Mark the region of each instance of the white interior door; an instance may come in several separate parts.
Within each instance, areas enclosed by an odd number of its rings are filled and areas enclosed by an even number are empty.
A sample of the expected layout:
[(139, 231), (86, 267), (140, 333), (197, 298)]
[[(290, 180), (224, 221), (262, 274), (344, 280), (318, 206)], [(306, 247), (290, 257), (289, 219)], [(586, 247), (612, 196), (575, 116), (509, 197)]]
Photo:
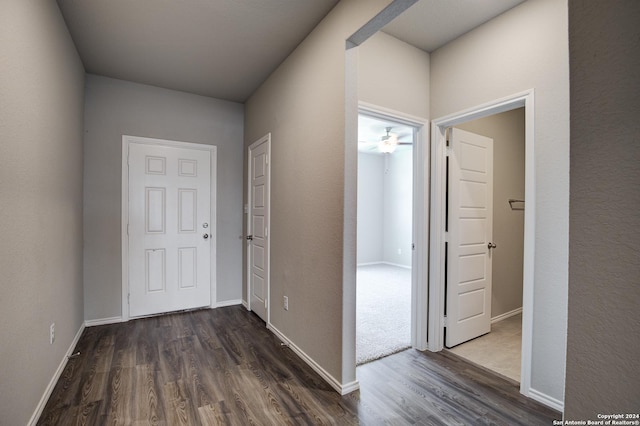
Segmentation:
[(133, 317), (207, 306), (211, 305), (211, 243), (214, 230), (211, 221), (211, 152), (205, 150), (136, 143), (129, 143), (129, 227), (128, 231), (129, 251), (129, 315)]
[(446, 308), (447, 323), (446, 334), (446, 346), (451, 347), (489, 332), (491, 320), (491, 282), (492, 272), (491, 265), (493, 205), (493, 139), (457, 129), (452, 129), (449, 150), (449, 182), (448, 199), (449, 207)]
[(250, 295), (249, 308), (267, 323), (268, 320), (269, 280), (269, 245), (268, 241), (269, 209), (270, 175), (268, 157), (270, 140), (268, 136), (249, 146), (249, 203), (248, 234), (247, 238), (249, 255), (249, 291)]

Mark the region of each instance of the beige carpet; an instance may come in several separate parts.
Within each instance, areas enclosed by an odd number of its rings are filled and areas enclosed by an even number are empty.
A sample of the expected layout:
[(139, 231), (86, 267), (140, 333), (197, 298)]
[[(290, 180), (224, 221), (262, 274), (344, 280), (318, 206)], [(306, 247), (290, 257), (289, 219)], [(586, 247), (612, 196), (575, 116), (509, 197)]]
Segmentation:
[(378, 264), (358, 267), (357, 272), (356, 327), (356, 361), (358, 365), (392, 354), (410, 347), (411, 343), (411, 270), (385, 264)]

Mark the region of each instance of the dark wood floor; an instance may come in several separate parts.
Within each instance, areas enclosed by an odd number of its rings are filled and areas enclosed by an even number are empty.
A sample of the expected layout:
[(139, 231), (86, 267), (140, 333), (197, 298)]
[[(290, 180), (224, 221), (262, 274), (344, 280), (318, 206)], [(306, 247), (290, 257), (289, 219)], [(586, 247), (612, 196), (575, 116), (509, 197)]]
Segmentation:
[(560, 414), (521, 396), (513, 383), (494, 376), (450, 354), (432, 354), (410, 350), (358, 367), (357, 373), (362, 389), (343, 397), (333, 390), (289, 349), (282, 346), (257, 317), (238, 306), (141, 319), (126, 323), (86, 328), (76, 348), (82, 355), (69, 361), (46, 406), (38, 425), (136, 425), (149, 424), (172, 425), (281, 425), (290, 424), (379, 425), (383, 424), (458, 425), (496, 424), (501, 425), (550, 425)]

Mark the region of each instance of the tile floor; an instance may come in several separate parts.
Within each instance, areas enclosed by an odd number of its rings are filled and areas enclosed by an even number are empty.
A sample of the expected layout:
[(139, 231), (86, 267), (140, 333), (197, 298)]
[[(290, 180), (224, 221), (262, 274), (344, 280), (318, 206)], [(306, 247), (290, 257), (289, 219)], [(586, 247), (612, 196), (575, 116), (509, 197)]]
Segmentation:
[(450, 351), (468, 360), (516, 381), (520, 382), (521, 359), (522, 321), (522, 314), (514, 316), (492, 324), (491, 332), (485, 335), (462, 344), (450, 349)]

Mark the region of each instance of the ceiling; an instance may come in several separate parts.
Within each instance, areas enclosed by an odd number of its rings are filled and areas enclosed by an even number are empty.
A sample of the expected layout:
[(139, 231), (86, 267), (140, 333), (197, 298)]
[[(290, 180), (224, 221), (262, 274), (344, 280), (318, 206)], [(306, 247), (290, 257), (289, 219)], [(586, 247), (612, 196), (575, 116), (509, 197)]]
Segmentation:
[(100, 75), (243, 103), (284, 60), (338, 2), (338, 0), (91, 0), (57, 0), (68, 28), (87, 72)]
[[(68, 0), (57, 0), (63, 15), (87, 72), (100, 75), (243, 103), (324, 17), (337, 4), (338, 0)], [(383, 30), (428, 52), (438, 47), (509, 9), (524, 0), (421, 0)]]
[(420, 0), (405, 12), (383, 28), (384, 32), (423, 50), (427, 52), (431, 52), (525, 1), (526, 0)]

